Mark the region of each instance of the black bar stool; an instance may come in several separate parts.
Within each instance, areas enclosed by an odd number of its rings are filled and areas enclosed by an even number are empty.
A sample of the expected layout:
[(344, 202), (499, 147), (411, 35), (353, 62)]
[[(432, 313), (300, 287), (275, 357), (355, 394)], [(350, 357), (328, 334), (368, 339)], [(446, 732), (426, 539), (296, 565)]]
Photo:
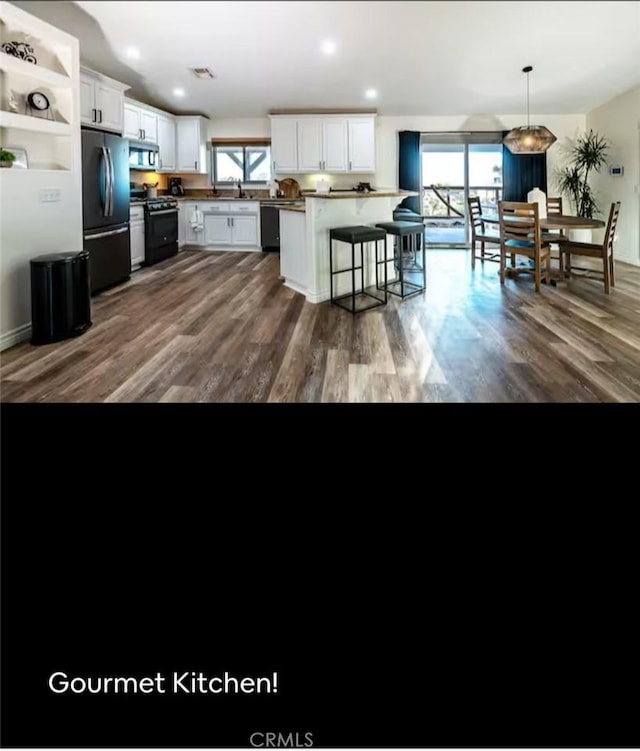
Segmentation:
[[(330, 229), (330, 295), (331, 303), (343, 308), (353, 314), (387, 304), (387, 256), (386, 233), (382, 229), (366, 226), (349, 226)], [(351, 266), (334, 271), (333, 240), (351, 244)], [(363, 243), (375, 242), (375, 286), (366, 286), (365, 277), (366, 256)], [(351, 289), (349, 293), (338, 296), (334, 296), (334, 276), (351, 272)], [(384, 255), (381, 261), (378, 252), (378, 241), (384, 241)], [(379, 282), (379, 265), (384, 265), (384, 285)], [(360, 265), (356, 266), (356, 255), (355, 248), (360, 243)], [(361, 271), (360, 290), (356, 289), (356, 270)]]
[[(397, 271), (397, 278), (386, 283), (386, 289), (392, 294), (404, 298), (423, 292), (426, 288), (426, 273), (424, 233), (424, 224), (411, 221), (394, 221), (392, 222), (379, 223), (375, 226), (395, 237), (394, 264)], [(414, 276), (412, 281), (407, 280), (406, 275), (420, 274), (421, 281), (417, 282)]]

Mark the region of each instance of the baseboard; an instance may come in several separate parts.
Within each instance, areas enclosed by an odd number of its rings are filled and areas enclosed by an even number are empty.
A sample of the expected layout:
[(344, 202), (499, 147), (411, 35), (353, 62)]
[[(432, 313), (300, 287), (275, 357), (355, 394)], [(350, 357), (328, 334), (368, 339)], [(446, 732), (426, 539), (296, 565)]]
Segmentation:
[(619, 255), (614, 255), (614, 261), (623, 263), (637, 267), (640, 267), (640, 259), (635, 258), (633, 259)]
[(31, 322), (15, 329), (4, 334), (0, 335), (0, 352), (22, 342), (30, 339), (31, 335)]
[(306, 297), (309, 302), (316, 302), (310, 298), (307, 291), (303, 286), (285, 278), (283, 284), (287, 287), (300, 294)]

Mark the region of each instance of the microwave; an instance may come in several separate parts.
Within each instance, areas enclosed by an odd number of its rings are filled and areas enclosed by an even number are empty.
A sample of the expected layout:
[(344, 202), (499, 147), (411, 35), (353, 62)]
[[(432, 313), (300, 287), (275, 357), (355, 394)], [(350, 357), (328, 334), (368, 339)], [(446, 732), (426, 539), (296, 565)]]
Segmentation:
[(140, 141), (129, 140), (129, 165), (130, 169), (148, 171), (155, 171), (158, 164), (158, 145)]

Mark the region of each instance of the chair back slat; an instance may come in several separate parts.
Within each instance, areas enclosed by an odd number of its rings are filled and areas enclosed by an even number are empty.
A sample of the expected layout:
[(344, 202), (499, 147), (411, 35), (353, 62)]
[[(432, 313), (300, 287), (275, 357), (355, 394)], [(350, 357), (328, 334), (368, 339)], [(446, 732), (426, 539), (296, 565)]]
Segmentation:
[(613, 244), (615, 236), (615, 232), (620, 210), (621, 202), (613, 202), (611, 206), (608, 222), (604, 237), (603, 248), (606, 254), (613, 255)]
[(563, 201), (562, 197), (547, 197), (547, 215), (552, 216), (563, 215)]

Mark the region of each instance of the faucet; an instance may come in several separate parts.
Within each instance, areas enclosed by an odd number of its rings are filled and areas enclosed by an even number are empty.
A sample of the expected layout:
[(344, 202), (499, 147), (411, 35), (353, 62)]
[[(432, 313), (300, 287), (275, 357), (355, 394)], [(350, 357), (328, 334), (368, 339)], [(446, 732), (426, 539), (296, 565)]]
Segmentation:
[(243, 190), (242, 189), (242, 185), (240, 181), (239, 180), (237, 185), (238, 191), (238, 198), (243, 198), (244, 196)]

